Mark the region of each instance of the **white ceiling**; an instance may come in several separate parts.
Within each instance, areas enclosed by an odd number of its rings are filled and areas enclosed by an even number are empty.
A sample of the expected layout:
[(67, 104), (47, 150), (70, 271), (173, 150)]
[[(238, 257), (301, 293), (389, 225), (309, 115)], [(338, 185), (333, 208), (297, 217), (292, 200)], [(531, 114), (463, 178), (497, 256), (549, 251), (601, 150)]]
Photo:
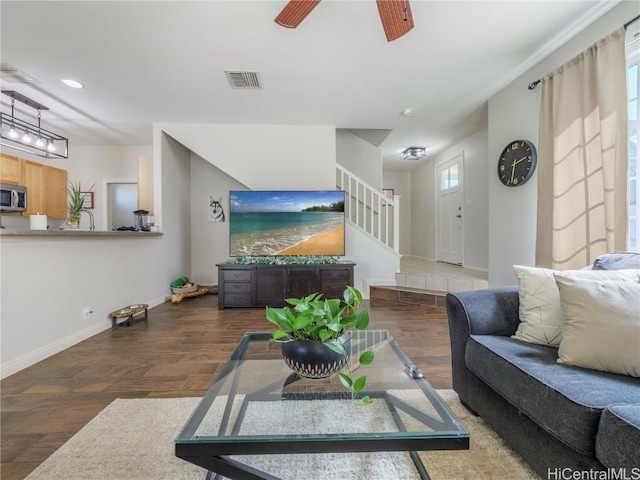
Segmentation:
[[(1, 59), (39, 80), (37, 84), (2, 83), (2, 89), (14, 90), (51, 108), (43, 114), (43, 126), (66, 136), (76, 144), (152, 144), (152, 122), (334, 125), (339, 128), (393, 130), (381, 144), (387, 168), (412, 168), (417, 164), (400, 161), (401, 151), (410, 146), (428, 146), (428, 157), (484, 125), (487, 100), (566, 40), (619, 2), (615, 1), (410, 1), (416, 28), (390, 44), (385, 39), (374, 0), (345, 1), (323, 0), (298, 29), (286, 29), (272, 22), (287, 0), (241, 1), (48, 1), (40, 2), (3, 0), (0, 4), (1, 26)], [(263, 84), (263, 90), (231, 90), (224, 70), (258, 70)], [(73, 78), (87, 85), (82, 91), (63, 86), (60, 78)], [(415, 110), (409, 118), (399, 114), (406, 107)], [(8, 97), (2, 95), (2, 107), (6, 111)]]

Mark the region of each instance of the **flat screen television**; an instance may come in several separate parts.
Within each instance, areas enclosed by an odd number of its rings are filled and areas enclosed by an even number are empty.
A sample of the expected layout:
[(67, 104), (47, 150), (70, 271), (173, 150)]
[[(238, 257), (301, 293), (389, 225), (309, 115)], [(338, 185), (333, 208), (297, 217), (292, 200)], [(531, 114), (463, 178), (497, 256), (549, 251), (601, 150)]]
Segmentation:
[(345, 256), (344, 213), (345, 192), (337, 190), (327, 191), (230, 191), (229, 200), (230, 256), (326, 255), (331, 256)]

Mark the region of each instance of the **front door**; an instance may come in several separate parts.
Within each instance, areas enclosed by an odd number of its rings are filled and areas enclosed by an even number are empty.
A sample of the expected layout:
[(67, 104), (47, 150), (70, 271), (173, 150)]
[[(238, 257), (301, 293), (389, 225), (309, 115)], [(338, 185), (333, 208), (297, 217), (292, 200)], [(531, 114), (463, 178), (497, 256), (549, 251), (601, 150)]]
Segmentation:
[(437, 195), (437, 260), (443, 262), (462, 265), (463, 261), (463, 174), (463, 155), (461, 154), (456, 157), (436, 167)]

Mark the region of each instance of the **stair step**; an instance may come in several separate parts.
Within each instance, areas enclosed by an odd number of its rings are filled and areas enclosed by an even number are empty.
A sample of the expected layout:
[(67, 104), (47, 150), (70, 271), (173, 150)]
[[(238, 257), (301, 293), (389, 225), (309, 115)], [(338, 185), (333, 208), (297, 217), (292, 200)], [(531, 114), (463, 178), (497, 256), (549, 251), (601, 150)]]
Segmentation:
[(381, 302), (407, 304), (423, 307), (446, 307), (445, 297), (447, 292), (433, 291), (408, 287), (386, 286), (372, 286), (370, 288), (370, 302)]

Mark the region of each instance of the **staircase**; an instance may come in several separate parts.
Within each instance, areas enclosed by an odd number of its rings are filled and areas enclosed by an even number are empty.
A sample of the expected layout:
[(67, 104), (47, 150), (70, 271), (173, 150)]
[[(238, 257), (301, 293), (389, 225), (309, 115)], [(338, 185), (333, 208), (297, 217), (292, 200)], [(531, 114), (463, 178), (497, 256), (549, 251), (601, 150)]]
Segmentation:
[(395, 195), (391, 198), (387, 197), (381, 192), (341, 166), (336, 165), (336, 183), (337, 189), (345, 191), (345, 217), (358, 228), (377, 241), (399, 255), (399, 242), (400, 196)]

